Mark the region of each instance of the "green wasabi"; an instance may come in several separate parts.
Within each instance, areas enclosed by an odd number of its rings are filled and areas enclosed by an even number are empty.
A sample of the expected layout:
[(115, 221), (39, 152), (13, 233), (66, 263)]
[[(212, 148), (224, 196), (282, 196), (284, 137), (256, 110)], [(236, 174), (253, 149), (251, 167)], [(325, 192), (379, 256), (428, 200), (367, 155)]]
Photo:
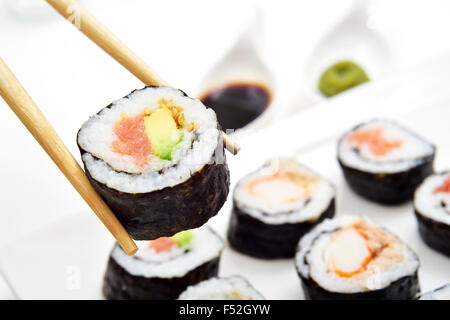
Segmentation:
[(322, 75), (319, 81), (319, 89), (325, 96), (330, 97), (363, 83), (369, 81), (369, 78), (365, 71), (358, 65), (351, 61), (342, 61), (333, 65), (326, 70)]

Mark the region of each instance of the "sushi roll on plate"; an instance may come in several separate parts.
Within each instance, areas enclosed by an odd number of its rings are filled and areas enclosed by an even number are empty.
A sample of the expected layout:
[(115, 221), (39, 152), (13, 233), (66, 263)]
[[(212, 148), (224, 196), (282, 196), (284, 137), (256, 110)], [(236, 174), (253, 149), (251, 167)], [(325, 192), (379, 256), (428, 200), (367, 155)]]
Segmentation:
[(115, 245), (110, 256), (104, 278), (103, 289), (103, 294), (106, 299), (125, 300), (176, 299), (182, 291), (189, 286), (218, 275), (220, 255), (225, 245), (222, 240), (208, 225), (198, 229), (181, 232), (170, 238), (164, 237), (150, 241), (136, 241), (139, 249), (135, 255), (131, 257), (126, 254), (118, 244)]
[(135, 91), (113, 103), (88, 120), (79, 130), (77, 140), (81, 153), (87, 176), (95, 189), (103, 198), (133, 238), (137, 240), (151, 240), (165, 236), (171, 236), (178, 232), (199, 227), (218, 212), (226, 200), (229, 189), (229, 173), (223, 148), (221, 133), (214, 111), (204, 106), (199, 100), (190, 98), (180, 90), (167, 87), (148, 87)]
[(450, 170), (432, 175), (426, 179), (419, 187), (415, 193), (414, 204), (415, 214), (418, 222), (419, 232), (425, 243), (435, 250), (450, 256)]
[(220, 278), (216, 277), (201, 282), (196, 285), (188, 287), (179, 297), (179, 300), (265, 300), (264, 296), (255, 289), (247, 280), (240, 276), (229, 276), (231, 277)]
[(433, 171), (433, 163), (435, 155), (435, 146), (412, 132), (392, 122), (381, 120), (374, 120), (359, 125), (343, 135), (338, 144), (338, 161), (343, 170), (345, 178), (352, 189), (361, 196), (373, 201), (386, 204), (394, 204), (403, 202), (411, 199), (417, 186)]
[(326, 220), (313, 229), (300, 240), (295, 260), (297, 269), (306, 299), (317, 300), (322, 299), (326, 300), (333, 299), (342, 300), (361, 299), (406, 300), (413, 299), (420, 290), (418, 279), (418, 269), (420, 265), (418, 258), (414, 252), (398, 238), (384, 229), (364, 218), (353, 216), (341, 216), (336, 218)]
[(448, 283), (443, 286), (431, 291), (421, 294), (418, 298), (418, 300), (450, 300), (450, 283)]
[(335, 209), (335, 189), (330, 183), (308, 168), (294, 160), (286, 159), (275, 159), (267, 163), (261, 168), (243, 178), (236, 186), (233, 196), (233, 209), (228, 230), (228, 239), (231, 247), (242, 253), (256, 257), (268, 259), (283, 258), (292, 258), (295, 254), (297, 244), (300, 238), (315, 225), (324, 219), (333, 217)]

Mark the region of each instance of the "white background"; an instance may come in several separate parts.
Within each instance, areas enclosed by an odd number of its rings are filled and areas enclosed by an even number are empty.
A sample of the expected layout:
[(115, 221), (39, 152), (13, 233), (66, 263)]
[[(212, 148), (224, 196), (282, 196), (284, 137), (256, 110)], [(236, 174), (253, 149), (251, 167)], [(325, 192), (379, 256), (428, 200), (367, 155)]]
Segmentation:
[[(289, 101), (306, 80), (301, 75), (310, 54), (320, 39), (336, 25), (352, 5), (352, 1), (320, 0), (316, 1), (218, 1), (88, 0), (84, 4), (130, 47), (134, 50), (171, 84), (195, 95), (201, 79), (231, 46), (258, 6), (261, 10), (265, 21), (262, 37), (261, 55), (276, 77), (284, 100)], [(45, 3), (40, 10), (29, 12), (11, 12), (10, 4), (16, 0), (0, 0), (0, 54), (31, 95), (73, 153), (79, 158), (75, 137), (80, 125), (93, 113), (142, 84), (65, 21)], [(4, 245), (64, 216), (89, 209), (27, 132), (4, 102), (0, 100), (0, 149), (2, 153), (0, 160), (0, 245)], [(389, 73), (412, 69), (425, 60), (450, 52), (450, 44), (448, 40), (450, 1), (397, 0), (393, 1), (374, 1), (370, 11), (369, 26), (379, 33), (390, 49), (394, 63)], [(0, 290), (0, 297), (12, 297), (8, 290)], [(375, 81), (384, 81), (382, 76)]]

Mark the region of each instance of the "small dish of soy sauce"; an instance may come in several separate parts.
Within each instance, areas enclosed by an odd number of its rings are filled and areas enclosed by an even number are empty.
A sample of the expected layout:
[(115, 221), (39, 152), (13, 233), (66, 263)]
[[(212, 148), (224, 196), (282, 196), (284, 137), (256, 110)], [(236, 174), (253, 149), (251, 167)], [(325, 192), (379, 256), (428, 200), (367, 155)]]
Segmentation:
[(207, 73), (200, 84), (197, 96), (206, 106), (212, 108), (216, 113), (218, 121), (226, 133), (241, 136), (260, 129), (274, 120), (280, 111), (279, 97), (275, 78), (262, 56), (263, 49), (262, 44), (263, 17), (261, 11), (257, 10), (253, 14), (248, 24), (234, 44), (214, 66)]
[(246, 81), (235, 81), (222, 84), (210, 89), (200, 96), (200, 100), (207, 106), (213, 109), (216, 113), (219, 122), (223, 130), (236, 130), (241, 129), (250, 124), (264, 113), (270, 105), (272, 100), (272, 90), (266, 85), (262, 83)]

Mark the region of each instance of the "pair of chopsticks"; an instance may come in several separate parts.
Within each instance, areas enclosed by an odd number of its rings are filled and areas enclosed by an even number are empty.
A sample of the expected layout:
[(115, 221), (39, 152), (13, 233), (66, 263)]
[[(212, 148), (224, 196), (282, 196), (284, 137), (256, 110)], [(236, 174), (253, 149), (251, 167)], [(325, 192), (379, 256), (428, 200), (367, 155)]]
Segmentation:
[[(138, 250), (136, 245), (120, 222), (90, 184), (84, 172), (45, 117), (14, 75), (0, 57), (0, 94), (24, 125), (86, 202), (128, 255), (132, 255)], [(77, 26), (82, 32), (116, 60), (147, 85), (168, 85), (150, 67), (127, 47), (103, 25), (97, 20), (75, 0), (45, 0), (62, 15)], [(224, 146), (233, 154), (239, 151), (237, 144), (227, 135), (223, 133)]]

